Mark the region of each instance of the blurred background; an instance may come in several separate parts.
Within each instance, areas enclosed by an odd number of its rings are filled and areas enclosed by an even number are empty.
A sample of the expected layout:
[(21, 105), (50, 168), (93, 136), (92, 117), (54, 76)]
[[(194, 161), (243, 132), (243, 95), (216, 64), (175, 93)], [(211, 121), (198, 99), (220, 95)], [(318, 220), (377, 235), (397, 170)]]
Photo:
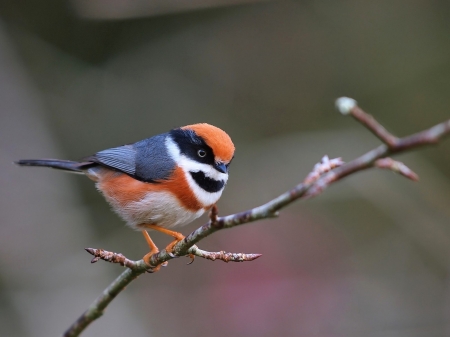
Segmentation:
[[(440, 0), (322, 1), (195, 0), (190, 2), (171, 0), (94, 0), (38, 1), (0, 1), (0, 300), (0, 336), (59, 336), (122, 270), (120, 266), (102, 262), (92, 265), (84, 247), (104, 248), (139, 260), (148, 250), (141, 233), (129, 230), (111, 210), (88, 179), (51, 170), (14, 167), (12, 161), (23, 158), (51, 158), (78, 159), (103, 149), (129, 143), (187, 124), (205, 121), (228, 131), (238, 150), (231, 168), (229, 184), (218, 206), (222, 215), (238, 212), (268, 201), (301, 181), (324, 154), (349, 161), (380, 143), (352, 118), (344, 118), (334, 110), (334, 100), (341, 95), (353, 97), (388, 129), (401, 137), (449, 119), (450, 93), (450, 2)], [(82, 336), (335, 336), (450, 336), (450, 140), (431, 148), (426, 148), (398, 157), (422, 177), (418, 184), (386, 171), (367, 171), (347, 178), (316, 198), (291, 205), (277, 220), (268, 220), (217, 233), (200, 243), (201, 249), (264, 254), (255, 262), (238, 264), (197, 260), (187, 267), (188, 258), (179, 258), (157, 274), (141, 276), (119, 295), (102, 318), (90, 326)], [(206, 221), (204, 217), (180, 230), (186, 235)], [(152, 234), (161, 248), (171, 240), (166, 236)]]

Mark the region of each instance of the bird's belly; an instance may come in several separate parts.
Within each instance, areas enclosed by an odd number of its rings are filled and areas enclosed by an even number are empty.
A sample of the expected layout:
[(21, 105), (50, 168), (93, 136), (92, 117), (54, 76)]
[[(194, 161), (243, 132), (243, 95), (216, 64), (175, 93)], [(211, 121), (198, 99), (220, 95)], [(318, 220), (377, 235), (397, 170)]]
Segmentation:
[(180, 179), (176, 180), (169, 180), (159, 184), (141, 182), (125, 174), (114, 171), (105, 168), (101, 168), (95, 172), (89, 172), (91, 175), (95, 173), (96, 187), (101, 192), (117, 214), (126, 221), (129, 226), (137, 230), (142, 229), (142, 224), (152, 224), (167, 228), (188, 224), (195, 219), (201, 216), (210, 205), (203, 205), (198, 202), (193, 194), (186, 193), (187, 186), (180, 185)]
[(169, 192), (163, 191), (159, 191), (157, 192), (149, 192), (140, 200), (136, 201), (132, 201), (124, 205), (114, 204), (114, 202), (111, 203), (114, 209), (127, 223), (131, 228), (138, 230), (142, 229), (144, 224), (154, 224), (162, 227), (169, 228), (188, 224), (203, 214), (205, 210), (202, 207), (200, 210), (196, 211), (189, 210), (182, 206), (176, 197)]

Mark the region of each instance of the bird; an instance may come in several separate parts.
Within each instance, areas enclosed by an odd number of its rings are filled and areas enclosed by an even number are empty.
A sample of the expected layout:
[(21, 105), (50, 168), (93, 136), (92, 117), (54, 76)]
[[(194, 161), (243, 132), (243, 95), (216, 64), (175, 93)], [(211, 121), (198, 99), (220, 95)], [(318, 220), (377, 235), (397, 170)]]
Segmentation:
[(220, 198), (228, 180), (229, 165), (234, 157), (235, 147), (229, 135), (221, 129), (206, 123), (199, 123), (176, 128), (164, 133), (137, 142), (100, 151), (79, 161), (52, 159), (24, 159), (14, 162), (21, 166), (33, 166), (48, 167), (69, 172), (83, 174), (95, 182), (96, 187), (113, 209), (131, 228), (142, 232), (151, 251), (142, 258), (149, 267), (152, 255), (160, 251), (146, 231), (155, 230), (174, 237), (173, 241), (165, 248), (170, 254), (175, 244), (184, 239), (184, 235), (172, 229), (190, 223), (212, 208)]

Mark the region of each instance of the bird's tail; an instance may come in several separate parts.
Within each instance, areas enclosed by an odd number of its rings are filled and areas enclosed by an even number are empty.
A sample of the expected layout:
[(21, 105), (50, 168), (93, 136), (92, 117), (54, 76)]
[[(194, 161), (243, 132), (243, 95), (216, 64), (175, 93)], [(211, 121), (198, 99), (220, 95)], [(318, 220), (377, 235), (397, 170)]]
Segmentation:
[(65, 160), (51, 159), (25, 159), (14, 162), (18, 165), (23, 166), (29, 166), (50, 167), (56, 169), (68, 171), (75, 173), (83, 173), (83, 169), (87, 168), (93, 164), (92, 162), (78, 162)]

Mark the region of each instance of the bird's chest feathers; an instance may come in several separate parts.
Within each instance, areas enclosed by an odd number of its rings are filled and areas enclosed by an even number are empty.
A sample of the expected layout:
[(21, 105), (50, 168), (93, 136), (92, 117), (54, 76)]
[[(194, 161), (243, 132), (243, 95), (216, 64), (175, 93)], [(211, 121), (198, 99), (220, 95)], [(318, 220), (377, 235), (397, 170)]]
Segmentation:
[(138, 229), (140, 224), (150, 223), (166, 227), (171, 227), (186, 224), (192, 221), (200, 216), (219, 199), (220, 193), (210, 194), (208, 199), (206, 195), (198, 196), (196, 192), (191, 185), (193, 182), (188, 180), (183, 170), (177, 167), (174, 172), (172, 179), (158, 183), (147, 183), (139, 181), (125, 174), (106, 170), (99, 174), (99, 179), (97, 183), (97, 187), (102, 193), (113, 208), (127, 223), (131, 227)]
[(154, 224), (167, 228), (174, 227), (187, 224), (199, 217), (204, 213), (205, 209), (201, 208), (197, 210), (188, 209), (181, 204), (178, 198), (169, 192), (163, 191), (157, 192), (149, 192), (140, 200), (129, 203), (121, 210), (126, 214), (129, 219), (127, 222), (135, 228), (139, 229), (140, 225), (147, 223)]

